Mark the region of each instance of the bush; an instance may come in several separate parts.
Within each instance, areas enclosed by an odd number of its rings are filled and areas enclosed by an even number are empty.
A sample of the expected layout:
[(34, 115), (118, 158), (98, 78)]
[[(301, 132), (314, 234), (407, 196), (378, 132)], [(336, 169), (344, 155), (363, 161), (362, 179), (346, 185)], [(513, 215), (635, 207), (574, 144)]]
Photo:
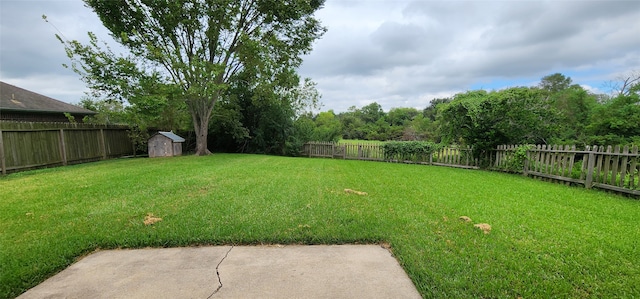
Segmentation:
[(383, 145), (385, 160), (390, 161), (396, 160), (401, 161), (406, 161), (421, 162), (428, 161), (431, 154), (442, 146), (433, 142), (421, 141), (408, 141), (400, 142), (396, 141), (394, 142), (388, 142)]
[(524, 166), (524, 162), (528, 159), (527, 152), (534, 147), (531, 145), (522, 145), (517, 147), (514, 151), (512, 156), (507, 160), (506, 170), (510, 172), (522, 173)]

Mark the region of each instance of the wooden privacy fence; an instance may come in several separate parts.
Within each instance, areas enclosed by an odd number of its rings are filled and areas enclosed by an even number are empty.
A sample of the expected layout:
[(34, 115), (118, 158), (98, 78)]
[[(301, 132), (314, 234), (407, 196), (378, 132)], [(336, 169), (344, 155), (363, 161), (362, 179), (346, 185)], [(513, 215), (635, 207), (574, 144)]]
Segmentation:
[[(640, 196), (640, 157), (638, 146), (631, 147), (627, 146), (588, 146), (583, 150), (578, 150), (575, 146), (549, 145), (530, 146), (526, 153), (526, 157), (523, 161), (522, 171), (523, 175), (570, 183), (581, 184), (588, 188), (595, 187)], [(514, 165), (515, 153), (520, 146), (512, 145), (501, 145), (496, 149), (493, 167), (497, 169), (508, 169), (509, 165)]]
[(387, 161), (394, 162), (415, 163), (465, 168), (478, 168), (478, 161), (472, 158), (472, 148), (452, 147), (441, 148), (435, 151), (430, 155), (426, 156), (413, 155), (411, 156), (402, 156), (386, 157), (383, 144), (345, 144), (329, 142), (310, 142), (303, 145), (303, 155), (310, 157), (336, 158), (347, 159), (375, 161)]
[(0, 122), (0, 166), (2, 174), (28, 169), (80, 163), (130, 155), (134, 155), (134, 148), (128, 134), (128, 126), (112, 126), (84, 124), (56, 123), (4, 122)]

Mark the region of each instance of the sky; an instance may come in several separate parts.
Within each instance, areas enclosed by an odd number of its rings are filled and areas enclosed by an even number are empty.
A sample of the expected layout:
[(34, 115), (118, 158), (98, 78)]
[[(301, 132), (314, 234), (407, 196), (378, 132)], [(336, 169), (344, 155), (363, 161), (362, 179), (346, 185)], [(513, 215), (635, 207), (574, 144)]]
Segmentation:
[[(513, 0), (494, 1), (394, 0), (326, 0), (324, 7), (315, 15), (328, 30), (321, 39), (315, 42), (313, 51), (305, 57), (298, 73), (315, 81), (322, 96), (322, 111), (344, 112), (352, 106), (361, 107), (377, 101), (385, 111), (398, 107), (426, 108), (432, 99), (452, 96), (457, 93), (475, 89), (497, 90), (509, 87), (537, 85), (542, 77), (555, 73), (561, 73), (572, 78), (573, 82), (595, 93), (609, 93), (608, 83), (640, 69), (640, 0), (529, 1)], [(79, 0), (0, 0), (0, 80), (69, 103), (78, 103), (87, 90), (79, 75), (61, 65), (70, 62), (55, 34), (62, 34), (66, 39), (86, 41), (87, 31), (91, 31), (107, 42), (112, 41), (96, 15)], [(49, 22), (43, 20), (41, 15), (46, 15)]]

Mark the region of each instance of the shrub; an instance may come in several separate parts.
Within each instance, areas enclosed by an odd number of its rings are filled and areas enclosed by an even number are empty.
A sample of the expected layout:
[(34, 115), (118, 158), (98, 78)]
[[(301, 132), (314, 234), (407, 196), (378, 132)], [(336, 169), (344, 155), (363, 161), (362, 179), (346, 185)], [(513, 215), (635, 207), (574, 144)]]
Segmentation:
[(534, 147), (531, 145), (522, 145), (517, 147), (507, 161), (506, 165), (504, 170), (511, 172), (521, 173), (523, 170), (525, 161), (528, 159), (527, 152)]
[(411, 161), (415, 162), (428, 161), (431, 154), (442, 146), (433, 142), (423, 141), (406, 141), (402, 142), (398, 141), (391, 141), (393, 142), (388, 142), (383, 145), (385, 160), (390, 161), (396, 160), (401, 161)]

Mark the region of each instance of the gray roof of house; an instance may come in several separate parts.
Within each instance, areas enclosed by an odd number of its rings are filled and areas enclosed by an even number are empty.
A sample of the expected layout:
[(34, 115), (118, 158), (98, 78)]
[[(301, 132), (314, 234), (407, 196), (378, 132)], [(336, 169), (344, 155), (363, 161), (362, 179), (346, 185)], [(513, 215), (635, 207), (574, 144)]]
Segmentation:
[(179, 136), (172, 132), (165, 132), (161, 131), (157, 133), (160, 134), (171, 139), (174, 142), (185, 142), (185, 139)]
[(14, 86), (0, 81), (0, 110), (9, 111), (44, 113), (65, 113), (91, 115), (96, 113), (96, 112), (80, 107), (69, 104), (49, 97)]

